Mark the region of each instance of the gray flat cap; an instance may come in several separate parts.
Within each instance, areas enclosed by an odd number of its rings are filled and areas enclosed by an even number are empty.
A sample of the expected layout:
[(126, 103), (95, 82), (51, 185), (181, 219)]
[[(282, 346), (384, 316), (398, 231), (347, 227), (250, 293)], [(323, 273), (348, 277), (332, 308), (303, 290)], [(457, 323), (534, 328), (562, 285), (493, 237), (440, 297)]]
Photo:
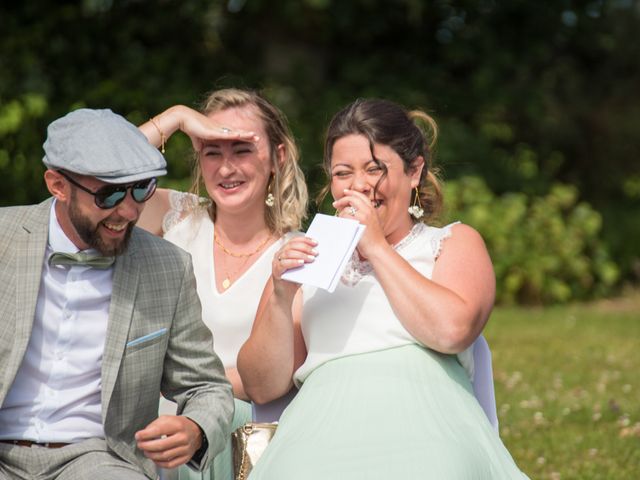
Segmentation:
[(61, 169), (83, 175), (92, 176), (109, 183), (126, 183), (167, 174), (166, 161), (160, 152), (150, 144), (138, 128), (119, 115), (108, 109), (97, 110), (87, 109), (78, 109), (51, 123), (48, 128), (48, 136), (43, 146), (45, 153), (43, 161), (48, 168), (56, 170)]

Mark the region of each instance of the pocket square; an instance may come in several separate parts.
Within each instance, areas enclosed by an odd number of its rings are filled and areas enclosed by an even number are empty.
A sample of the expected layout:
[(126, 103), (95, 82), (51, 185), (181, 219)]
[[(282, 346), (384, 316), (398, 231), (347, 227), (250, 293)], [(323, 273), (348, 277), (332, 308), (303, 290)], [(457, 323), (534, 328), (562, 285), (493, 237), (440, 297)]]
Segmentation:
[(167, 328), (163, 328), (156, 331), (143, 336), (137, 338), (127, 343), (126, 346), (130, 347), (146, 342), (163, 335), (167, 332)]

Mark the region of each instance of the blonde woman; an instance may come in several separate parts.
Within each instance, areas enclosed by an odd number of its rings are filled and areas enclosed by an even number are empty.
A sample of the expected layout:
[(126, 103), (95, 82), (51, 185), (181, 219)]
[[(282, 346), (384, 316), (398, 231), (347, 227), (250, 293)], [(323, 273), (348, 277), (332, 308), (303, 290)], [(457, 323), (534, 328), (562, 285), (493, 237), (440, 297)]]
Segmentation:
[[(159, 189), (144, 211), (138, 225), (180, 246), (192, 255), (204, 322), (213, 332), (216, 351), (222, 361), (236, 397), (235, 426), (251, 419), (251, 407), (236, 368), (236, 359), (240, 347), (249, 336), (261, 293), (271, 273), (271, 260), (274, 254), (301, 224), (307, 207), (307, 190), (298, 161), (298, 151), (285, 117), (280, 110), (256, 92), (237, 89), (224, 89), (210, 93), (199, 112), (184, 106), (171, 107), (139, 127), (151, 143), (160, 148), (175, 131), (180, 130), (190, 136), (195, 150), (193, 185), (190, 193)], [(216, 480), (231, 478), (230, 457), (221, 454), (216, 460), (214, 471)]]

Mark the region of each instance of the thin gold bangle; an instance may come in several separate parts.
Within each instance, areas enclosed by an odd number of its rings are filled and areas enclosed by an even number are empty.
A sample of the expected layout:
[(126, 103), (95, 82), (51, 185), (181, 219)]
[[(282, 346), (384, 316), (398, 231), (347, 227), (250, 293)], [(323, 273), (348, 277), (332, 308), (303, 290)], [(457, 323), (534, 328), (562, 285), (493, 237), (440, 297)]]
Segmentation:
[(159, 132), (161, 141), (161, 153), (165, 154), (165, 143), (166, 137), (155, 121), (153, 117), (149, 119), (151, 120), (150, 121), (157, 130)]

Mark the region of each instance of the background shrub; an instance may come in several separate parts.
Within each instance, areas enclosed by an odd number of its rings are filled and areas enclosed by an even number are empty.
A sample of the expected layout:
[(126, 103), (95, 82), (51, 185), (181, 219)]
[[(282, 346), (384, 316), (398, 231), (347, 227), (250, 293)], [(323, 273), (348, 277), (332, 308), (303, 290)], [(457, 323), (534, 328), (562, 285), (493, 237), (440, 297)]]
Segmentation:
[(554, 184), (546, 195), (538, 196), (521, 193), (508, 193), (498, 196), (492, 193), (482, 178), (474, 176), (468, 176), (445, 183), (446, 212), (444, 217), (448, 221), (459, 220), (472, 226), (480, 231), (485, 240), (493, 261), (497, 280), (497, 301), (504, 304), (521, 303), (547, 304), (565, 302), (571, 299), (592, 299), (610, 293), (619, 276), (619, 268), (610, 260), (610, 255), (600, 237), (602, 224), (601, 215), (588, 204), (579, 200), (576, 188), (565, 184)]

